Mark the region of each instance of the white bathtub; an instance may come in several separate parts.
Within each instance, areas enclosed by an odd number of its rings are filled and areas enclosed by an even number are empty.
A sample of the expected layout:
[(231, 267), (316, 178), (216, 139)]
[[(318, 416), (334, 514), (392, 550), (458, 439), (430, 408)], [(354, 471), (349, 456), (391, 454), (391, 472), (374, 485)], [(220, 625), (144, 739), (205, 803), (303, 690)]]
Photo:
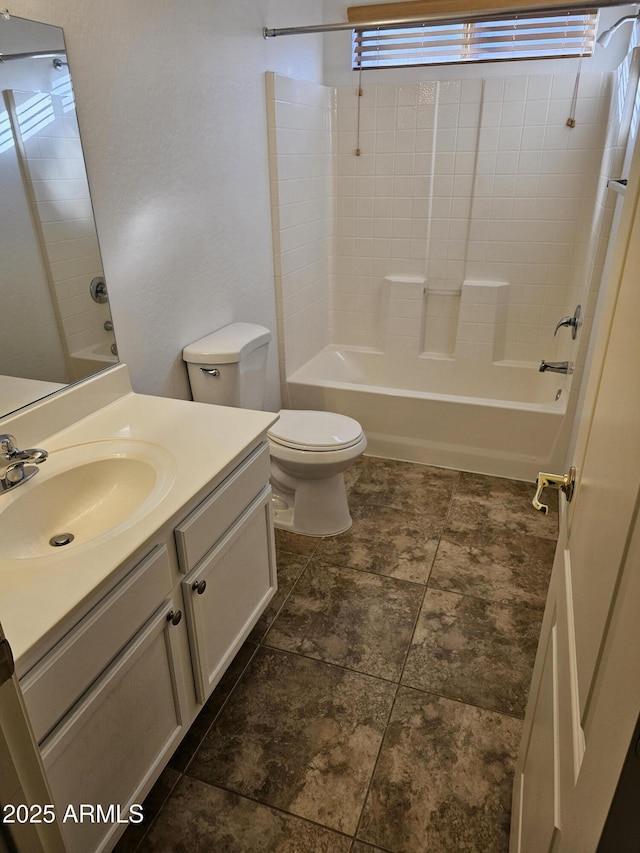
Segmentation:
[(114, 365), (118, 363), (118, 356), (112, 353), (110, 348), (113, 341), (107, 340), (98, 342), (83, 349), (71, 353), (72, 381), (76, 381), (87, 377), (98, 371)]
[(533, 480), (539, 471), (560, 472), (564, 456), (562, 425), (565, 418), (570, 378), (560, 374), (540, 373), (535, 365), (502, 362), (486, 363), (461, 360), (420, 357), (404, 363), (385, 353), (362, 349), (331, 346), (325, 349), (287, 379), (289, 404), (292, 408), (336, 411), (353, 417), (361, 423), (368, 439), (368, 454), (518, 479)]

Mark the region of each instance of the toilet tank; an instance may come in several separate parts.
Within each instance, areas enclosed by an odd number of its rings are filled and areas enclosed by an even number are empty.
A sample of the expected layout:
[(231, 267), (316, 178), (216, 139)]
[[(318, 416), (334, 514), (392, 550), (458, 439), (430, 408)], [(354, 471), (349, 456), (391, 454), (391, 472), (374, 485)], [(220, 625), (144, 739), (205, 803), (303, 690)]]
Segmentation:
[(243, 408), (261, 409), (264, 401), (267, 352), (271, 334), (268, 328), (256, 324), (240, 322), (228, 325), (185, 347), (183, 351), (183, 359), (187, 364), (190, 384), (194, 401)]

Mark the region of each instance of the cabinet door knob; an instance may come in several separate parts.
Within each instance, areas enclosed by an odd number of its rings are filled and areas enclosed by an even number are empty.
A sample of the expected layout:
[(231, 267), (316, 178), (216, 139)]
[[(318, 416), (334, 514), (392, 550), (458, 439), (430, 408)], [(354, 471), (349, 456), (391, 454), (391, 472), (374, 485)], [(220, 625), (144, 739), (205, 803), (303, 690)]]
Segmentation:
[(175, 611), (172, 610), (168, 613), (166, 618), (168, 622), (175, 626), (179, 624), (182, 618), (182, 613), (179, 609)]
[(206, 588), (206, 580), (201, 580), (200, 582), (194, 581), (192, 585), (192, 590), (199, 595), (201, 595), (205, 592)]

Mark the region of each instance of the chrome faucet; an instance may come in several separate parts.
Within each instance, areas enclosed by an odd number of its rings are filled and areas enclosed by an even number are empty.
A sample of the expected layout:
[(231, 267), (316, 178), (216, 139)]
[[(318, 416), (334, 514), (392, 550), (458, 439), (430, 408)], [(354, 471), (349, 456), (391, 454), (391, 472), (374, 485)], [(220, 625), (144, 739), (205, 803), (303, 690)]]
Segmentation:
[[(0, 439), (0, 493), (7, 491), (31, 479), (39, 471), (36, 466), (47, 460), (48, 452), (42, 449), (34, 448), (20, 451), (17, 446), (15, 437), (9, 434), (1, 434)], [(34, 463), (29, 465), (26, 463)]]
[(549, 362), (542, 360), (539, 368), (539, 372), (544, 372), (548, 371), (551, 372), (569, 374), (573, 373), (573, 363), (569, 361), (559, 362)]
[(575, 340), (579, 329), (582, 324), (582, 307), (579, 303), (576, 308), (573, 316), (568, 316), (561, 319), (556, 325), (554, 331), (554, 337), (561, 327), (569, 327), (571, 332), (571, 337)]

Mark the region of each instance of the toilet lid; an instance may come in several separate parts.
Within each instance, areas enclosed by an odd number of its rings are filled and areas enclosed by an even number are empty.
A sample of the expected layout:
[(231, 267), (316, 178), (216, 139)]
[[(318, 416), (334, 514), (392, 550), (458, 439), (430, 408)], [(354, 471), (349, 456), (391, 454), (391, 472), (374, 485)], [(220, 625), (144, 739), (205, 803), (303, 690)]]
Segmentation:
[(355, 420), (343, 415), (328, 412), (297, 410), (281, 410), (277, 421), (268, 433), (268, 437), (278, 444), (295, 449), (321, 451), (347, 448), (357, 443), (362, 435), (361, 425)]

